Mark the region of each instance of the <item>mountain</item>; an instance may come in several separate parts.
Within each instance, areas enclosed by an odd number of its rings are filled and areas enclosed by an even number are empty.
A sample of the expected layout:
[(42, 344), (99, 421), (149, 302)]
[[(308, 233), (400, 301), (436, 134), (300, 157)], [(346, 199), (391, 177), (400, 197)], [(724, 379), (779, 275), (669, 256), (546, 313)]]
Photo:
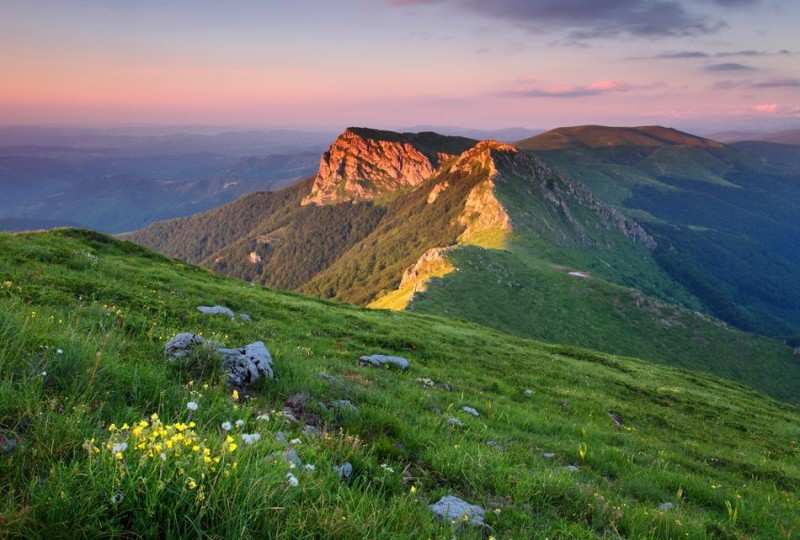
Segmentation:
[[(89, 230), (63, 230), (33, 234), (0, 234), (0, 493), (0, 530), (5, 538), (117, 537), (162, 538), (480, 538), (789, 538), (798, 525), (797, 494), (800, 489), (800, 416), (797, 409), (736, 384), (701, 373), (560, 345), (547, 345), (446, 318), (363, 309), (253, 287)], [(180, 332), (193, 332), (232, 348), (262, 340), (273, 356), (274, 378), (232, 391), (212, 349), (200, 348), (179, 360), (166, 361), (165, 343)], [(456, 496), (482, 509), (484, 526), (471, 526), (471, 518), (436, 519), (429, 506), (446, 496)], [(359, 366), (359, 357), (378, 353), (401, 356), (411, 363), (406, 371)], [(200, 314), (197, 305), (230, 307), (237, 317)]]
[(403, 134), (350, 127), (322, 155), (319, 174), (280, 192), (253, 194), (205, 214), (155, 224), (125, 237), (160, 251), (251, 282), (379, 308), (403, 309), (463, 318), (526, 337), (589, 347), (619, 354), (640, 355), (651, 360), (700, 369), (735, 379), (791, 402), (799, 395), (797, 384), (784, 377), (787, 372), (800, 374), (800, 365), (786, 344), (745, 333), (699, 312), (703, 302), (659, 265), (660, 243), (642, 225), (600, 201), (583, 184), (553, 170), (532, 155), (506, 144), (427, 134)]
[(800, 209), (800, 169), (772, 166), (749, 154), (714, 141), (659, 127), (623, 128), (584, 126), (559, 129), (519, 142), (517, 146), (530, 152), (559, 170), (581, 180), (601, 200), (634, 217), (657, 242), (659, 246), (653, 253), (660, 267), (697, 297), (707, 311), (739, 328), (784, 338), (797, 333), (800, 326), (800, 225), (796, 218)]
[(140, 228), (156, 220), (201, 212), (232, 201), (246, 193), (281, 188), (314, 172), (323, 145), (318, 143), (320, 135), (289, 132), (236, 132), (211, 135), (178, 134), (158, 135), (135, 135), (95, 130), (52, 130), (33, 128), (0, 128), (0, 181), (5, 189), (0, 202), (0, 214), (40, 222), (47, 220), (65, 221), (109, 232), (120, 232)]

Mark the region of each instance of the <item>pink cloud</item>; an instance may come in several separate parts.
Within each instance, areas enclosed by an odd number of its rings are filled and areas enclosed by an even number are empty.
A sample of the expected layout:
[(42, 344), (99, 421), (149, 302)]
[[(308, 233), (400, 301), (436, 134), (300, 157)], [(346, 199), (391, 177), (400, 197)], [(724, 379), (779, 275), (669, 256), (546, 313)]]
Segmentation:
[[(565, 84), (553, 85), (541, 88), (533, 87), (526, 85), (522, 88), (518, 88), (513, 94), (517, 95), (535, 97), (584, 97), (619, 92), (626, 92), (630, 90), (634, 87), (625, 81), (617, 80), (601, 80), (584, 85), (571, 85)], [(660, 84), (651, 86), (653, 87), (661, 86)]]
[(751, 107), (752, 110), (756, 112), (770, 114), (778, 113), (779, 107), (777, 104), (771, 103), (773, 104), (761, 104)]
[(604, 81), (599, 81), (589, 84), (586, 88), (593, 91), (603, 92), (620, 91), (624, 92), (630, 89), (630, 85), (626, 81), (603, 80)]

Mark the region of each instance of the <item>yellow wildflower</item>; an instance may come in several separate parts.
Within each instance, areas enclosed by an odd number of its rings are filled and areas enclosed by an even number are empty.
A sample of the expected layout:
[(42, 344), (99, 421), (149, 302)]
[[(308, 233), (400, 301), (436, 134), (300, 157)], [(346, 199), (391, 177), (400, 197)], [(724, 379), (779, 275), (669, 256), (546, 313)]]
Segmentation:
[(233, 399), (238, 401), (239, 399), (239, 394), (237, 390), (235, 389), (232, 391), (232, 395)]

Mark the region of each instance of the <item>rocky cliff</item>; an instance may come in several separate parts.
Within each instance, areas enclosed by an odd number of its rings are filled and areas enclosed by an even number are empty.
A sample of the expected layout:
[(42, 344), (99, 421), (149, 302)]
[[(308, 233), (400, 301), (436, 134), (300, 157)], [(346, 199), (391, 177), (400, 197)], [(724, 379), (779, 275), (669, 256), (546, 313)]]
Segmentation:
[(454, 157), (447, 151), (455, 150), (460, 151), (475, 141), (456, 137), (445, 137), (433, 133), (405, 134), (362, 128), (347, 128), (321, 157), (319, 169), (310, 192), (303, 200), (302, 205), (321, 205), (348, 202), (373, 200), (385, 197), (394, 198), (397, 194), (417, 186), (430, 176), (442, 162)]

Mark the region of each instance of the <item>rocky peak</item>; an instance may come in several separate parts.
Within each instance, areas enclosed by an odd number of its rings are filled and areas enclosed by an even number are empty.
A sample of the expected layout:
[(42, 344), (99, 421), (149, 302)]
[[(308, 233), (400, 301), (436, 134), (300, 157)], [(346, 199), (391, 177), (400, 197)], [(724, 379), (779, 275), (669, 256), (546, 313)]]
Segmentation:
[(438, 164), (437, 158), (425, 155), (401, 134), (348, 128), (321, 157), (319, 170), (309, 195), (304, 198), (302, 205), (316, 204), (320, 205), (341, 202), (371, 200), (403, 187), (415, 187), (431, 175)]

